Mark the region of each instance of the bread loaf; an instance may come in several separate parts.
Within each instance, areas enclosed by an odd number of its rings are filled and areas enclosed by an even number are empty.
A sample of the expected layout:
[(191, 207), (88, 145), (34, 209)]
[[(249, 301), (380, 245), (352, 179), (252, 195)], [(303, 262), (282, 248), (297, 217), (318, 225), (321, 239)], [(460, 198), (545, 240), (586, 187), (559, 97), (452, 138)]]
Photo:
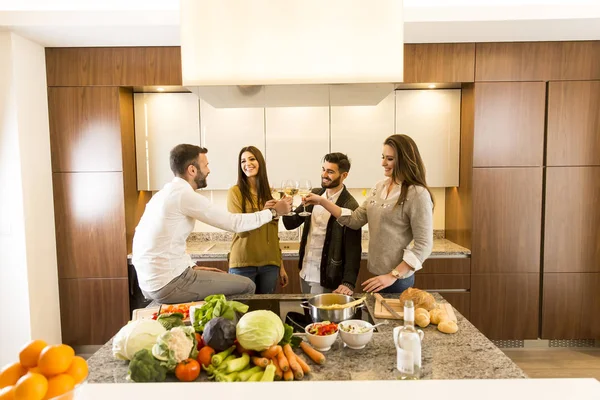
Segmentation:
[(436, 325), (443, 321), (448, 319), (448, 318), (444, 310), (437, 308), (435, 308), (429, 312), (430, 319), (431, 323), (436, 324)]
[(413, 300), (414, 306), (416, 308), (424, 308), (427, 310), (433, 310), (436, 306), (436, 302), (433, 296), (427, 292), (419, 289), (411, 288), (407, 288), (400, 296), (400, 304), (403, 306), (406, 300)]
[(451, 320), (445, 320), (441, 322), (440, 322), (437, 327), (439, 331), (444, 332), (442, 333), (452, 334), (458, 332), (458, 328), (457, 323)]
[(420, 310), (424, 310), (425, 312), (416, 313), (415, 316), (415, 322), (419, 327), (423, 328), (427, 327), (430, 323), (430, 318), (429, 314), (426, 310), (422, 309), (418, 309)]

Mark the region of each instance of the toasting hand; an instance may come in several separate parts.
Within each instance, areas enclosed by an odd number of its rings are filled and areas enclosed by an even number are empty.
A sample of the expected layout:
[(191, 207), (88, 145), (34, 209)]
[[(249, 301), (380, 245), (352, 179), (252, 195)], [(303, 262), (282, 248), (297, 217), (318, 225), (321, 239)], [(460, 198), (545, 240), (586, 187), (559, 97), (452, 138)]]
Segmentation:
[(318, 194), (310, 193), (303, 198), (303, 202), (305, 206), (314, 205), (319, 205), (324, 198)]
[(292, 197), (286, 197), (281, 200), (277, 201), (273, 207), (272, 208), (276, 211), (278, 215), (284, 215), (290, 213), (292, 208)]

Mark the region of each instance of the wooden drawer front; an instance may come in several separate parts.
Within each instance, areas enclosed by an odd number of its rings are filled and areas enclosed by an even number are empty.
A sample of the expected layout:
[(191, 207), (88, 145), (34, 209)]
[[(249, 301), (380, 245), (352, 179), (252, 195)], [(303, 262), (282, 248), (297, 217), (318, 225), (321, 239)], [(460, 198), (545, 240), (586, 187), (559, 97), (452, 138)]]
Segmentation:
[(470, 293), (466, 292), (458, 293), (442, 292), (444, 293), (440, 293), (444, 298), (446, 300), (467, 319), (470, 319)]
[(418, 271), (418, 274), (469, 274), (470, 272), (471, 258), (430, 258), (425, 261), (422, 269)]
[(420, 274), (420, 271), (415, 274), (415, 282), (414, 287), (421, 289), (430, 290), (457, 289), (470, 289), (470, 274)]

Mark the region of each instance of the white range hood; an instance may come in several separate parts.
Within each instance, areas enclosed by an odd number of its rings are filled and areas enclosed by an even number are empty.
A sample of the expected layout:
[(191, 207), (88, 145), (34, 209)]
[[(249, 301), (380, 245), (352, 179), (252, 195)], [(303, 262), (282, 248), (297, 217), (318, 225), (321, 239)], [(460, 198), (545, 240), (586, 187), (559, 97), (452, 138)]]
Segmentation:
[(270, 85), (372, 83), (403, 82), (403, 0), (182, 0), (180, 1), (183, 86), (243, 85)]

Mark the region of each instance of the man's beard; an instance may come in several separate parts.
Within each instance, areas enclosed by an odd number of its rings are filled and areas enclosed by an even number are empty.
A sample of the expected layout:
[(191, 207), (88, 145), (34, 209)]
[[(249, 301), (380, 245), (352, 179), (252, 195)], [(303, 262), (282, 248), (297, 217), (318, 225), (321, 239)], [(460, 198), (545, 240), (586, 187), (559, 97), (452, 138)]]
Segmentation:
[(194, 179), (194, 181), (196, 184), (198, 189), (205, 188), (207, 185), (207, 175), (204, 175), (198, 170), (196, 175)]
[(340, 185), (341, 181), (341, 176), (336, 179), (332, 181), (324, 182), (323, 177), (321, 180), (321, 184), (322, 188), (326, 188), (337, 187)]

